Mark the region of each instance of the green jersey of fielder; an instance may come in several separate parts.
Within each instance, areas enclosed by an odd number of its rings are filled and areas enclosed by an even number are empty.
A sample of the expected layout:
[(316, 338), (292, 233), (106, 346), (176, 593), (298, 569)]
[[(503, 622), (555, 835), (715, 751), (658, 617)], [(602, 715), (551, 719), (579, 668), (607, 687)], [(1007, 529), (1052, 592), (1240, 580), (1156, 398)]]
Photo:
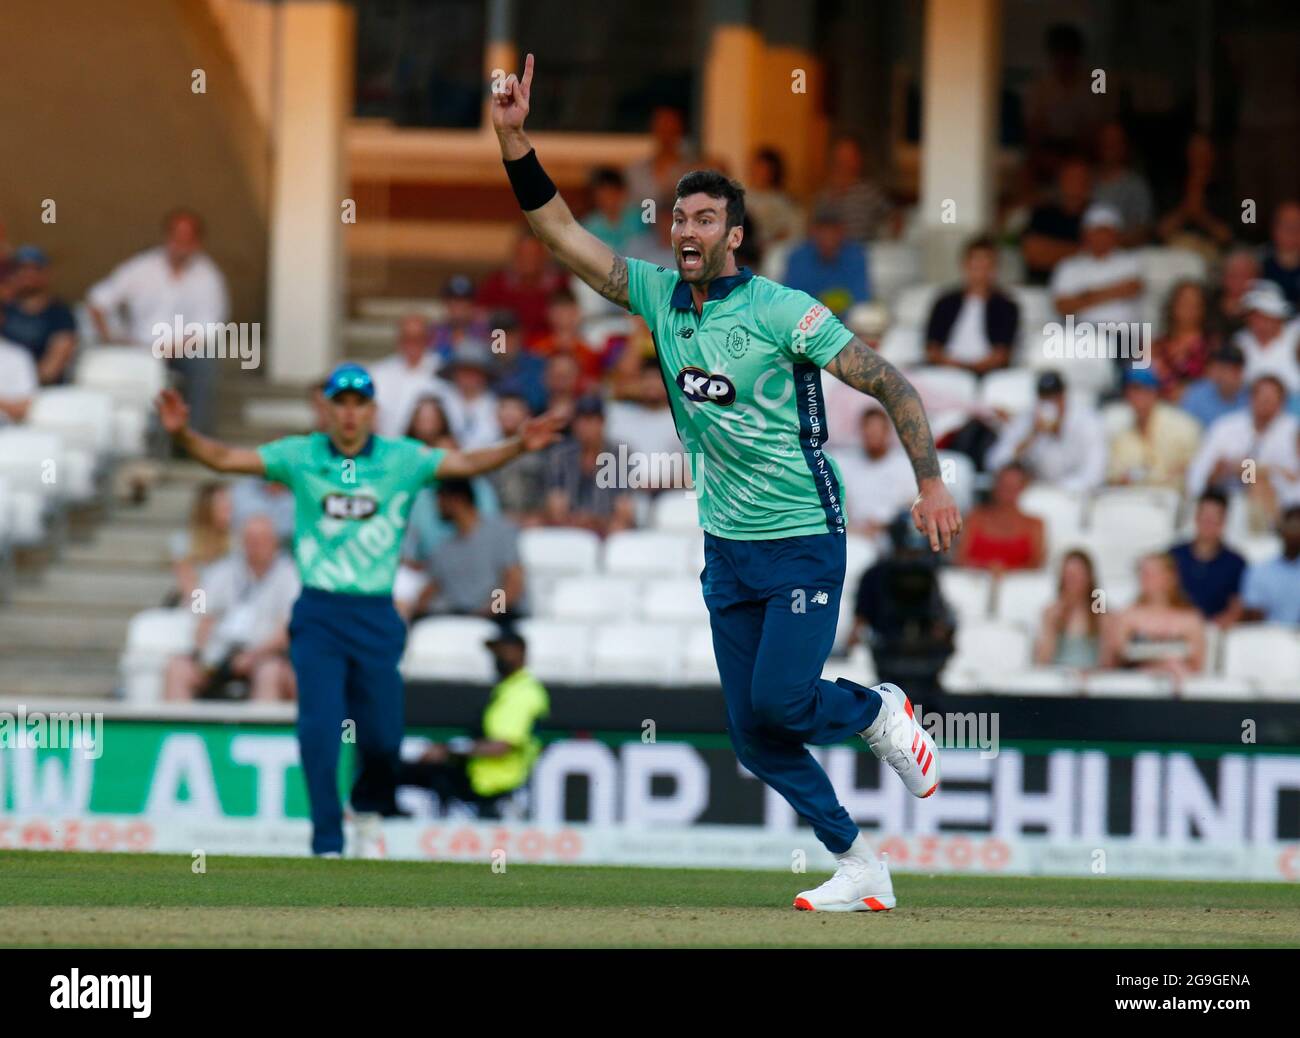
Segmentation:
[(842, 325), (820, 302), (738, 268), (734, 254), (743, 239), (744, 189), (714, 171), (691, 171), (678, 182), (671, 231), (675, 270), (618, 256), (579, 224), (547, 176), (524, 131), (535, 64), (528, 54), (522, 76), (509, 75), (495, 90), (491, 115), (511, 185), (532, 229), (562, 264), (605, 297), (645, 319), (650, 327), (679, 435), (694, 460), (706, 559), (701, 577), (733, 745), (742, 764), (783, 796), (837, 860), (833, 877), (794, 898), (795, 908), (828, 911), (880, 911), (896, 906), (889, 870), (866, 843), (806, 746), (839, 743), (856, 732), (918, 798), (938, 789), (937, 751), (902, 690), (888, 682), (869, 689), (848, 680), (826, 681), (820, 674), (831, 648), (845, 572), (845, 523), (839, 471), (825, 450), (825, 422), (820, 380), (823, 369), (882, 403), (912, 463), (920, 490), (911, 514), (936, 551), (947, 550), (962, 521), (942, 480), (930, 430), (918, 394), (901, 374)]

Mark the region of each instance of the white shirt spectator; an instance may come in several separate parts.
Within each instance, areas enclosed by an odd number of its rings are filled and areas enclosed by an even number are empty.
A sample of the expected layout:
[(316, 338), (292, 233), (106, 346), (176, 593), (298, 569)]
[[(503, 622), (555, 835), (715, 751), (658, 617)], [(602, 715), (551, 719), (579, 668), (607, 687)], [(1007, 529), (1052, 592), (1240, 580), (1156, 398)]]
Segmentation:
[[(1102, 257), (1083, 252), (1061, 261), (1055, 269), (1049, 286), (1053, 300), (1115, 285), (1130, 280), (1140, 280), (1142, 275), (1139, 259), (1135, 253), (1117, 249)], [(1140, 321), (1139, 298), (1135, 297), (1126, 299), (1115, 299), (1086, 308), (1073, 315), (1076, 323), (1135, 323)]]
[(1284, 326), (1280, 334), (1266, 346), (1261, 344), (1249, 330), (1244, 328), (1232, 340), (1241, 350), (1245, 358), (1245, 380), (1248, 385), (1259, 376), (1269, 374), (1278, 378), (1290, 394), (1300, 393), (1300, 361), (1297, 357), (1297, 349), (1300, 344), (1300, 321), (1294, 321)]
[(228, 319), (229, 305), (225, 279), (216, 264), (204, 253), (195, 254), (178, 273), (169, 264), (165, 247), (159, 246), (140, 253), (123, 262), (87, 292), (87, 301), (112, 319), (123, 306), (127, 311), (125, 326), (120, 329), (129, 341), (150, 344), (157, 338), (153, 329), (158, 323), (173, 327), (178, 315), (186, 323), (225, 323)]
[(978, 363), (986, 359), (990, 352), (985, 319), (986, 302), (983, 296), (968, 294), (963, 298), (962, 305), (951, 331), (945, 350), (950, 359), (964, 363)]
[(628, 451), (647, 455), (656, 454), (676, 454), (683, 451), (669, 406), (654, 408), (630, 401), (611, 401), (606, 406), (606, 435), (610, 443), (616, 445), (625, 444)]
[(404, 437), (419, 399), (433, 395), (441, 400), (445, 391), (445, 384), (434, 380), (441, 361), (435, 354), (427, 352), (416, 367), (410, 367), (402, 355), (398, 352), (371, 365), (369, 369), (375, 388), (377, 407), (375, 430), (382, 437)]
[[(1030, 468), (1035, 477), (1064, 490), (1075, 492), (1088, 492), (1100, 486), (1104, 480), (1108, 456), (1108, 448), (1103, 424), (1096, 413), (1076, 404), (1066, 404), (1059, 429), (1055, 434), (1039, 432), (1019, 459)], [(1031, 408), (1012, 419), (986, 457), (986, 469), (994, 472), (1016, 459), (1016, 449), (1033, 431), (1036, 411)]]
[(484, 393), (472, 400), (468, 400), (446, 383), (440, 383), (438, 394), (452, 432), (461, 450), (471, 450), (495, 444), (502, 436), (497, 417), (497, 398), (491, 393)]
[(207, 610), (218, 618), (202, 652), (203, 662), (208, 666), (216, 666), (240, 649), (262, 643), (275, 635), (278, 628), (288, 623), (292, 607), (301, 590), (296, 566), (287, 554), (281, 553), (260, 579), (249, 568), (241, 554), (235, 553), (209, 566), (202, 574), (201, 585), (207, 593)]
[[(13, 404), (31, 400), (36, 396), (39, 386), (38, 374), (30, 352), (9, 340), (0, 339), (0, 400)], [(10, 423), (9, 417), (0, 410), (0, 427)]]
[[(1263, 431), (1257, 431), (1250, 410), (1244, 410), (1224, 415), (1209, 426), (1196, 456), (1188, 467), (1187, 490), (1189, 497), (1196, 498), (1206, 489), (1211, 474), (1218, 463), (1225, 460), (1235, 464), (1250, 458), (1259, 466), (1272, 467), (1284, 472), (1295, 472), (1299, 464), (1297, 457), (1297, 436), (1300, 429), (1294, 416), (1279, 412)], [(1231, 481), (1226, 489), (1240, 489), (1242, 482), (1239, 478)]]
[(893, 448), (879, 458), (872, 458), (862, 451), (835, 456), (841, 471), (849, 523), (852, 528), (864, 522), (885, 526), (901, 512), (908, 510), (916, 498), (918, 491), (912, 466), (902, 448)]

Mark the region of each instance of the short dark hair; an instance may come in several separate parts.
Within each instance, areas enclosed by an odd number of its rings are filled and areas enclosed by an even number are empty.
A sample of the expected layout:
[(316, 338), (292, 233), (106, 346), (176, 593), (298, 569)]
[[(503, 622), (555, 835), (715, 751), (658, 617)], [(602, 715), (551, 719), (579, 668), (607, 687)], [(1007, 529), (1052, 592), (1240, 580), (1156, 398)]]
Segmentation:
[(715, 170), (696, 170), (687, 173), (679, 180), (676, 189), (676, 200), (701, 192), (711, 198), (726, 199), (726, 227), (728, 231), (734, 227), (741, 226), (745, 217), (744, 189), (740, 184)]
[(1203, 492), (1198, 499), (1197, 503), (1197, 507), (1210, 503), (1217, 504), (1226, 511), (1229, 504), (1226, 494), (1214, 487)]
[(437, 495), (453, 498), (459, 498), (472, 505), (475, 503), (473, 487), (469, 480), (456, 478), (440, 481), (436, 491)]
[(963, 255), (967, 257), (972, 253), (978, 251), (990, 251), (995, 253), (999, 250), (997, 243), (993, 237), (986, 233), (982, 233), (971, 238), (966, 242)]
[(783, 157), (777, 149), (765, 146), (757, 151), (755, 157), (759, 160), (766, 162), (772, 167), (773, 183), (776, 188), (783, 188), (785, 178), (785, 165)]
[(603, 187), (611, 187), (622, 189), (626, 187), (626, 181), (622, 173), (616, 168), (609, 166), (600, 166), (593, 170), (589, 179), (589, 188), (593, 190)]

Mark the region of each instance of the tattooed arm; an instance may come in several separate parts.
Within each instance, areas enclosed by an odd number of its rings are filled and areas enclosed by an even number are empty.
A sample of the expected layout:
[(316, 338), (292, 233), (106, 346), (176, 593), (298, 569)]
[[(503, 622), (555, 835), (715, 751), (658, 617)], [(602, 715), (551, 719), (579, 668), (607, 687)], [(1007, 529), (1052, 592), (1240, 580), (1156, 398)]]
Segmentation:
[(827, 370), (847, 384), (880, 401), (895, 426), (900, 441), (911, 462), (920, 492), (912, 508), (912, 516), (917, 529), (928, 536), (933, 550), (947, 550), (961, 528), (961, 515), (941, 478), (939, 462), (927, 417), (916, 389), (895, 367), (855, 336), (841, 350), (826, 366)]
[[(625, 309), (629, 308), (627, 262), (582, 226), (558, 192), (544, 204), (524, 213), (536, 237), (542, 240), (559, 262), (603, 296)], [(533, 73), (533, 56), (528, 54), (522, 78), (511, 74), (496, 94), (491, 109), (492, 122), (497, 135), (503, 159), (509, 161), (524, 158), (533, 148), (522, 126), (528, 113)]]

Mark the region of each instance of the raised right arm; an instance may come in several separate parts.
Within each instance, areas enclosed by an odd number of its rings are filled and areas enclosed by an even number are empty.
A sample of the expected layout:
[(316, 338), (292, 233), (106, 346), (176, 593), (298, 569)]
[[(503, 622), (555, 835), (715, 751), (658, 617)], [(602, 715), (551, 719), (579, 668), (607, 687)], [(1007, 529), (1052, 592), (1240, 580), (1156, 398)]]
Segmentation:
[(163, 427), (179, 447), (201, 464), (217, 472), (265, 476), (265, 465), (258, 451), (225, 444), (197, 433), (188, 425), (188, 408), (178, 393), (171, 389), (165, 389), (157, 396), (156, 405)]
[(529, 105), (534, 60), (530, 53), (526, 59), (522, 81), (512, 73), (494, 97), (491, 113), (508, 176), (531, 228), (561, 264), (607, 299), (626, 309), (630, 309), (627, 262), (580, 224), (542, 169), (523, 128)]

